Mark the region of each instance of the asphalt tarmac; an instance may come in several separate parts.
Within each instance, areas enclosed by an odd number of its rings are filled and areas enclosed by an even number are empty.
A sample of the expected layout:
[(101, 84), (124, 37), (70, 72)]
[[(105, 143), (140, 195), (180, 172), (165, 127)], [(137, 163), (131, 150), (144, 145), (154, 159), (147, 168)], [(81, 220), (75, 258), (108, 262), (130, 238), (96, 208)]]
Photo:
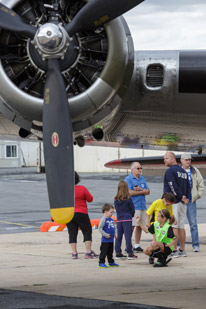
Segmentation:
[(132, 308), (139, 309), (174, 309), (170, 307), (154, 306), (128, 303), (124, 302), (112, 301), (99, 300), (91, 299), (80, 298), (70, 297), (65, 297), (48, 295), (44, 294), (28, 292), (8, 290), (4, 290), (0, 289), (0, 301), (1, 309), (68, 309), (73, 308), (80, 309), (91, 308), (95, 309), (98, 308), (105, 309), (109, 308), (113, 309), (128, 309)]
[[(45, 174), (38, 174), (35, 168), (15, 168), (11, 169), (0, 169), (0, 194), (1, 198), (0, 207), (0, 234), (14, 233), (33, 232), (39, 231), (41, 224), (46, 221), (50, 220), (49, 204)], [(80, 173), (81, 180), (80, 184), (85, 185), (94, 197), (93, 202), (88, 204), (89, 212), (90, 219), (101, 218), (102, 214), (101, 209), (104, 203), (109, 203), (113, 204), (113, 200), (116, 193), (118, 182), (127, 176), (126, 172), (122, 173), (105, 174), (97, 173)], [(146, 197), (147, 206), (149, 207), (153, 201), (161, 197), (163, 189), (163, 176), (145, 176), (147, 182), (151, 192), (150, 195)], [(197, 213), (198, 223), (206, 223), (206, 207), (205, 203), (206, 197), (206, 190), (197, 204), (198, 209)]]

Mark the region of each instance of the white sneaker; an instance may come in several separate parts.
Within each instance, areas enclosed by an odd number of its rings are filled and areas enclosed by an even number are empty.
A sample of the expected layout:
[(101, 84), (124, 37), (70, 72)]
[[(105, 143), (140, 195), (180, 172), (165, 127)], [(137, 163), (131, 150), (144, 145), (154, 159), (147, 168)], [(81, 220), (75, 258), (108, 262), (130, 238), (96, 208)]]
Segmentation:
[(181, 251), (179, 251), (179, 256), (182, 257), (187, 257), (187, 254), (185, 250)]
[(178, 258), (179, 256), (179, 251), (175, 251), (177, 252), (172, 252), (169, 256), (169, 257), (174, 258)]
[(200, 251), (198, 246), (196, 246), (193, 248), (194, 252), (199, 252)]

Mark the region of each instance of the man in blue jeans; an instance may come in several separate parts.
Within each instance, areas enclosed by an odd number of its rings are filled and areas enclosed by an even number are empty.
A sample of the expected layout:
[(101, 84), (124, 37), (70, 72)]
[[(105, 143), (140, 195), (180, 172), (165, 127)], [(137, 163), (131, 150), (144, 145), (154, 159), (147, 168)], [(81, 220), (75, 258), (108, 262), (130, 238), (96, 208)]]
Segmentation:
[(190, 226), (190, 230), (192, 239), (192, 245), (194, 252), (199, 252), (199, 238), (198, 234), (197, 217), (197, 212), (196, 201), (202, 196), (204, 189), (204, 183), (203, 178), (201, 174), (197, 168), (191, 165), (191, 155), (188, 153), (183, 153), (181, 156), (181, 162), (182, 166), (187, 173), (188, 173), (191, 190), (191, 194), (189, 198), (189, 202), (187, 205), (187, 218)]

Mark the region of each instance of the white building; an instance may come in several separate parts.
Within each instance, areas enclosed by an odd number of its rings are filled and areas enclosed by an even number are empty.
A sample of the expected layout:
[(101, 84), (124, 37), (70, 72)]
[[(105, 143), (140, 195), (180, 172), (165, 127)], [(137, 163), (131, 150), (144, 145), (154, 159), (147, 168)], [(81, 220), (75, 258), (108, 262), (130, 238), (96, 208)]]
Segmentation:
[[(122, 158), (138, 157), (159, 155), (163, 155), (166, 151), (158, 151), (135, 149), (131, 149), (111, 147), (106, 147), (86, 146), (82, 148), (75, 146), (74, 148), (74, 152), (75, 170), (79, 172), (113, 172), (118, 170), (109, 169), (104, 167), (104, 164), (109, 161)], [(40, 142), (33, 142), (11, 141), (3, 140), (5, 141), (0, 141), (0, 168), (7, 167), (35, 166), (39, 165), (41, 160), (41, 165), (44, 165), (43, 144)]]

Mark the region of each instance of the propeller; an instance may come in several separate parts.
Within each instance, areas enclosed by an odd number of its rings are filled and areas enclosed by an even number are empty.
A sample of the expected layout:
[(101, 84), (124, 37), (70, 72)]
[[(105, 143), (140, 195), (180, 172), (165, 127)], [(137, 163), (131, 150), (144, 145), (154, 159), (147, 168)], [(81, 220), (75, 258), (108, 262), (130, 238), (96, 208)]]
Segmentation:
[(51, 214), (55, 221), (61, 223), (69, 222), (73, 218), (74, 202), (74, 176), (73, 143), (72, 125), (67, 95), (63, 78), (61, 73), (59, 59), (48, 59), (48, 69), (44, 92), (43, 123), (44, 152), (47, 183), (49, 195)]
[(28, 24), (17, 14), (12, 10), (0, 3), (0, 28), (19, 33), (34, 40), (36, 48), (37, 48), (45, 61), (46, 58), (47, 64), (47, 74), (44, 92), (43, 121), (43, 138), (46, 174), (51, 213), (54, 221), (61, 223), (67, 223), (72, 219), (74, 211), (74, 171), (73, 148), (73, 139), (72, 124), (67, 95), (63, 78), (60, 67), (60, 58), (63, 58), (68, 44), (69, 39), (68, 35), (71, 37), (81, 30), (91, 30), (100, 26), (110, 21), (126, 12), (145, 0), (89, 0), (74, 17), (70, 23), (66, 24), (64, 28), (60, 25), (51, 22), (43, 25), (38, 29)]
[(81, 30), (91, 30), (100, 26), (116, 18), (125, 13), (139, 4), (145, 0), (90, 0), (75, 16), (70, 23), (65, 26), (65, 29), (71, 37), (76, 33)]
[(0, 28), (25, 35), (25, 36), (31, 38), (32, 40), (36, 32), (36, 28), (30, 25), (23, 20), (23, 18), (22, 18), (12, 10), (0, 3)]

